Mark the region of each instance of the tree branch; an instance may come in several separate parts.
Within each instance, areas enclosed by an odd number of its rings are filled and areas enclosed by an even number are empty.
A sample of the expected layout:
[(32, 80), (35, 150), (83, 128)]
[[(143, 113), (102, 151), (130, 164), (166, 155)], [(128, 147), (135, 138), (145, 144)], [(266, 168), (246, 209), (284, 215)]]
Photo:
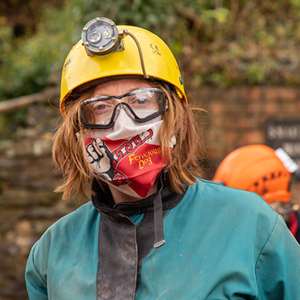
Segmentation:
[(52, 88), (48, 88), (39, 93), (37, 93), (7, 100), (0, 102), (0, 113), (6, 112), (10, 112), (30, 105), (39, 102), (51, 102), (54, 98), (58, 99), (59, 97), (59, 89), (58, 87), (54, 87)]

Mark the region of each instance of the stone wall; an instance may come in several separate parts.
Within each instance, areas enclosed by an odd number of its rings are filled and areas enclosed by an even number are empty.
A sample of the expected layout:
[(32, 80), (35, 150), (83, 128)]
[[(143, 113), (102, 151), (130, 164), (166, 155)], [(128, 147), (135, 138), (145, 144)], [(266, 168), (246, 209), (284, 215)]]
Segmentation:
[[(26, 112), (25, 127), (16, 129), (10, 137), (3, 137), (0, 141), (0, 258), (1, 262), (0, 273), (0, 300), (7, 300), (16, 299), (20, 300), (27, 299), (24, 278), (24, 269), (28, 254), (33, 244), (44, 231), (55, 221), (78, 206), (80, 202), (68, 203), (60, 200), (60, 195), (52, 192), (61, 180), (61, 174), (55, 170), (51, 158), (52, 139), (59, 116), (57, 109), (45, 104), (31, 105)], [(10, 129), (4, 127), (3, 131)]]
[[(27, 299), (24, 279), (24, 270), (27, 257), (32, 245), (48, 227), (60, 217), (73, 210), (82, 203), (81, 199), (71, 202), (60, 201), (60, 195), (52, 192), (60, 182), (61, 174), (55, 170), (51, 160), (52, 139), (59, 113), (55, 108), (46, 104), (36, 104), (29, 107), (26, 117), (25, 127), (19, 128), (9, 137), (1, 137), (0, 142), (0, 259), (1, 263), (0, 272), (0, 300), (22, 300)], [(265, 120), (272, 118), (300, 118), (300, 89), (273, 87), (262, 87), (246, 88), (242, 87), (226, 90), (204, 88), (191, 94), (194, 104), (206, 109), (207, 113), (199, 113), (199, 126), (204, 126), (204, 143), (207, 149), (208, 157), (209, 177), (211, 177), (216, 167), (225, 156), (234, 149), (244, 145), (265, 142), (263, 128)], [(296, 202), (300, 202), (299, 184), (295, 184), (292, 188), (293, 197)]]

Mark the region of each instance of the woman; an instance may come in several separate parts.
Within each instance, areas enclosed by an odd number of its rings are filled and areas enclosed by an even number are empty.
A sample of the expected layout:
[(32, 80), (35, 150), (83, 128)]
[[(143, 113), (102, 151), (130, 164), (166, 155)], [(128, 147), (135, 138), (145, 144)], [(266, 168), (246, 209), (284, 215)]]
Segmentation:
[(64, 193), (63, 197), (68, 198), (74, 193), (85, 195), (91, 192), (92, 200), (50, 227), (33, 247), (26, 267), (26, 282), (30, 299), (258, 299), (296, 299), (300, 292), (298, 281), (300, 276), (300, 248), (281, 219), (257, 194), (232, 189), (200, 179), (202, 170), (197, 166), (197, 144), (192, 116), (188, 107), (179, 69), (171, 52), (160, 38), (141, 28), (126, 26), (115, 27), (110, 20), (99, 18), (88, 23), (83, 30), (82, 42), (78, 43), (69, 54), (63, 67), (61, 90), (61, 109), (64, 119), (57, 132), (53, 150), (54, 160), (65, 176), (65, 183), (56, 190)]

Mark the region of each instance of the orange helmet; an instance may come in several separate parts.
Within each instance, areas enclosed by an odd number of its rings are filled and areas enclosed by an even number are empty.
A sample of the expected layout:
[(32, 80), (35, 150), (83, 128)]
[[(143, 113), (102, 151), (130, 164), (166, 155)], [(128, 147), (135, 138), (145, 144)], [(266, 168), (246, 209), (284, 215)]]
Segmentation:
[(213, 181), (220, 182), (229, 187), (255, 192), (264, 198), (268, 204), (276, 201), (287, 202), (290, 200), (291, 196), (289, 189), (291, 174), (276, 154), (274, 149), (264, 145), (248, 145), (235, 150), (228, 155), (221, 163), (217, 169)]

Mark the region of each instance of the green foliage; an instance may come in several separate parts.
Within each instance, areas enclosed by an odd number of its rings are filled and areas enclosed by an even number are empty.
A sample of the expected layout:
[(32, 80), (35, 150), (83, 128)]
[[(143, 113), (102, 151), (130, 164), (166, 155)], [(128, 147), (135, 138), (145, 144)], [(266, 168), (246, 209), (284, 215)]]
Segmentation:
[(18, 38), (14, 37), (13, 31), (5, 18), (0, 18), (0, 66), (1, 70), (0, 87), (0, 101), (6, 99), (36, 92), (51, 84), (52, 79), (59, 77), (61, 67), (68, 51), (80, 38), (82, 27), (90, 20), (98, 16), (105, 16), (112, 19), (118, 24), (136, 25), (151, 30), (163, 38), (172, 49), (179, 63), (188, 89), (206, 85), (221, 87), (240, 85), (273, 84), (290, 85), (300, 84), (299, 66), (300, 60), (298, 53), (300, 42), (300, 0), (279, 0), (269, 1), (247, 0), (179, 0), (175, 2), (171, 0), (114, 0), (110, 1), (88, 0), (65, 0), (63, 8), (56, 8), (46, 5), (37, 25), (35, 34)]

